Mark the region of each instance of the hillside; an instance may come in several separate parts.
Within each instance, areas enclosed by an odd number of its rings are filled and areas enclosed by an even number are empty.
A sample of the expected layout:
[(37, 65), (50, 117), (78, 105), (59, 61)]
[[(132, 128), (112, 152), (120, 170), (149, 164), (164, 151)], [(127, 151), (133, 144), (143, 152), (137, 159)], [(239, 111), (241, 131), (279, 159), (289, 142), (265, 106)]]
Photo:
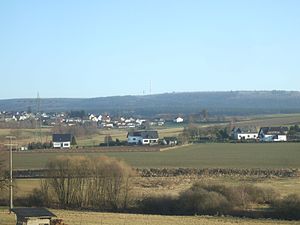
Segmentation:
[[(90, 98), (53, 98), (41, 99), (40, 104), (41, 111), (49, 111), (53, 112), (75, 110), (84, 110), (87, 112), (100, 113), (107, 112), (113, 114), (133, 115), (154, 116), (158, 114), (170, 113), (175, 114), (183, 113), (184, 114), (199, 112), (204, 109), (208, 110), (210, 114), (235, 115), (243, 115), (273, 113), (296, 113), (300, 112), (300, 92), (294, 91), (232, 91), (228, 92), (198, 92), (172, 93), (138, 96), (121, 96)], [(36, 99), (10, 99), (6, 100), (0, 100), (0, 110), (13, 111), (21, 111), (26, 110), (30, 107), (34, 110), (36, 107)]]

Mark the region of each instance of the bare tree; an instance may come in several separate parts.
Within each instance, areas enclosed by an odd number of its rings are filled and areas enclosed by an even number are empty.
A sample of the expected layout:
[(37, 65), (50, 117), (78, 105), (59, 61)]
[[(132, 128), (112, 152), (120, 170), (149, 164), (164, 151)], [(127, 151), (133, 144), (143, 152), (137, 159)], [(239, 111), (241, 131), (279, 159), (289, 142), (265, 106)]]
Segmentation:
[(49, 162), (47, 166), (49, 170), (49, 175), (51, 178), (47, 180), (49, 186), (53, 191), (61, 208), (69, 207), (73, 207), (77, 208), (82, 207), (90, 207), (104, 209), (115, 209), (126, 208), (129, 200), (130, 178), (133, 174), (132, 169), (125, 163), (112, 158), (104, 157), (95, 158), (93, 159), (85, 157), (60, 157), (55, 160)]

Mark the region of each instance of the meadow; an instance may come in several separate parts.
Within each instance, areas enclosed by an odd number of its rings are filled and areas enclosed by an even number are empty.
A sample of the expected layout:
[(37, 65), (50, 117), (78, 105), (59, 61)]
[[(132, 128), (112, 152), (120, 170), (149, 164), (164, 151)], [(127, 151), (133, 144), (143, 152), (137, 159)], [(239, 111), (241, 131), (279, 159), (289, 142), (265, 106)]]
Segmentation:
[[(299, 224), (299, 221), (283, 221), (266, 219), (247, 219), (243, 218), (221, 217), (197, 216), (166, 216), (152, 215), (130, 214), (111, 213), (89, 212), (76, 211), (60, 210), (51, 210), (57, 217), (63, 219), (64, 222), (69, 225), (188, 225), (198, 225), (202, 224), (209, 225), (271, 225), (275, 224), (280, 225), (294, 225)], [(15, 216), (12, 214), (8, 214), (5, 209), (0, 209), (0, 224), (7, 225), (15, 225)]]
[(184, 167), (193, 168), (300, 168), (300, 143), (242, 143), (238, 144), (230, 143), (208, 143), (206, 144), (198, 144), (176, 147), (168, 151), (158, 152), (111, 152), (103, 153), (87, 152), (82, 153), (68, 152), (63, 149), (61, 153), (45, 152), (18, 152), (14, 153), (14, 168), (19, 169), (42, 168), (46, 166), (47, 161), (61, 155), (77, 156), (82, 155), (90, 157), (96, 157), (105, 155), (110, 157), (114, 157), (123, 160), (133, 167), (144, 168)]
[[(249, 126), (258, 128), (264, 126), (288, 126), (296, 124), (300, 122), (300, 114), (275, 114), (271, 115), (248, 116), (238, 117), (227, 117), (225, 118), (227, 122), (209, 123), (210, 122), (200, 123), (196, 123), (199, 127), (226, 126), (230, 123), (228, 121), (237, 119), (234, 125), (237, 126), (245, 127)], [(50, 136), (52, 135), (51, 128), (41, 128), (41, 136), (40, 138), (36, 129), (0, 129), (0, 143), (4, 144), (7, 140), (5, 138), (6, 136), (11, 135), (16, 136), (16, 142), (20, 146), (25, 146), (29, 143), (39, 141), (41, 138), (42, 142), (46, 142), (51, 141), (52, 137)], [(127, 130), (123, 129), (101, 129), (91, 135), (76, 137), (78, 146), (92, 146), (99, 145), (99, 143), (103, 143), (106, 135), (110, 135), (113, 140), (118, 139), (122, 141), (126, 140)], [(158, 127), (154, 127), (152, 128), (158, 130), (159, 136), (162, 138), (166, 136), (178, 136), (179, 133), (182, 132), (184, 126), (188, 126), (188, 122), (181, 124), (167, 123), (166, 126)]]

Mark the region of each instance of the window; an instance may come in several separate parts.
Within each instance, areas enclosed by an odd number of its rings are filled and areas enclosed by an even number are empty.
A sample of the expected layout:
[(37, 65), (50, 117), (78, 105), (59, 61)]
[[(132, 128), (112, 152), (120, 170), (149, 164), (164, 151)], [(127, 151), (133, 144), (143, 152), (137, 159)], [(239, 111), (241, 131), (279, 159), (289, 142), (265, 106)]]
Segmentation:
[(148, 143), (150, 141), (148, 140), (144, 140), (144, 143)]

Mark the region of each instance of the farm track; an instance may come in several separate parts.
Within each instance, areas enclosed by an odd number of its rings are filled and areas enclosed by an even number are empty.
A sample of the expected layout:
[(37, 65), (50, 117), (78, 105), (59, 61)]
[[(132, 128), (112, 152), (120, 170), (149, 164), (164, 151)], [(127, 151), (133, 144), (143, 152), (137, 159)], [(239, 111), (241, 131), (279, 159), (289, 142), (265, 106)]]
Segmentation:
[(157, 152), (161, 151), (161, 147), (155, 146), (114, 146), (110, 147), (92, 147), (73, 149), (37, 149), (26, 151), (15, 151), (14, 153), (18, 154), (19, 153), (29, 153), (27, 154), (34, 153), (92, 153), (119, 152)]

